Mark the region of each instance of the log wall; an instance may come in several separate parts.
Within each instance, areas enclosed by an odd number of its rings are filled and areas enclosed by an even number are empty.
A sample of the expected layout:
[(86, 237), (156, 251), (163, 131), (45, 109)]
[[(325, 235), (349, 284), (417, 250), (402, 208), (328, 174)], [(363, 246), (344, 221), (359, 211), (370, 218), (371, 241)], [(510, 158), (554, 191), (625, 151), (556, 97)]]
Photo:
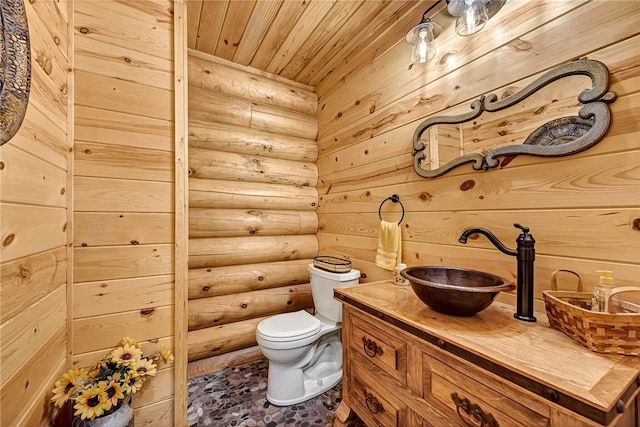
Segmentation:
[[(633, 107), (639, 105), (640, 73), (640, 5), (636, 2), (559, 2), (548, 0), (533, 2), (508, 2), (482, 31), (471, 37), (455, 36), (452, 18), (443, 12), (436, 17), (443, 26), (435, 59), (425, 66), (410, 65), (408, 44), (401, 41), (359, 72), (339, 80), (332, 77), (334, 85), (318, 84), (319, 104), (319, 240), (321, 253), (350, 257), (367, 281), (390, 278), (390, 273), (375, 266), (380, 203), (392, 194), (399, 194), (407, 212), (402, 226), (404, 261), (409, 265), (450, 265), (487, 270), (516, 280), (516, 260), (499, 252), (483, 236), (472, 240), (464, 247), (456, 241), (466, 227), (481, 226), (490, 229), (507, 245), (514, 248), (518, 231), (513, 226), (514, 221), (529, 226), (536, 240), (536, 299), (549, 287), (550, 272), (563, 267), (580, 273), (588, 289), (598, 282), (597, 269), (612, 270), (619, 285), (638, 285), (640, 267), (640, 121)], [(467, 110), (471, 100), (492, 92), (502, 97), (523, 87), (540, 74), (560, 64), (582, 57), (602, 61), (611, 71), (612, 89), (619, 97), (611, 106), (614, 121), (605, 139), (587, 151), (569, 157), (551, 158), (519, 156), (502, 169), (476, 173), (468, 164), (436, 179), (422, 179), (413, 171), (412, 138), (414, 129), (425, 117)], [(485, 140), (493, 143), (501, 139), (519, 141), (532, 130), (532, 124), (565, 102), (561, 95), (548, 96), (526, 115), (512, 111), (499, 121), (482, 123)], [(575, 108), (576, 87), (572, 78), (554, 83), (555, 91), (571, 94)], [(388, 203), (382, 213), (389, 218), (399, 217), (399, 206)]]
[(28, 2), (23, 3), (26, 10), (30, 38), (32, 75), (30, 96), (26, 116), (18, 133), (0, 148), (0, 415), (0, 426), (50, 425), (57, 413), (49, 401), (53, 384), (68, 369), (67, 296), (67, 274), (72, 262), (67, 246), (71, 238), (70, 230), (72, 190), (71, 183), (72, 168), (69, 133), (72, 116), (71, 100), (72, 64), (71, 33), (71, 2), (64, 1)]
[[(147, 2), (74, 1), (75, 93), (74, 159), (75, 163), (74, 244), (74, 261), (72, 348), (73, 366), (85, 366), (98, 360), (123, 337), (128, 336), (142, 343), (146, 354), (163, 346), (174, 347), (174, 131), (173, 6), (171, 0), (155, 0)], [(156, 377), (149, 380), (132, 401), (137, 425), (174, 426), (174, 366), (161, 366)]]
[(188, 349), (190, 362), (199, 360), (199, 371), (205, 362), (214, 367), (216, 358), (256, 346), (255, 329), (260, 321), (270, 315), (311, 308), (312, 304), (307, 266), (318, 251), (316, 234), (318, 221), (315, 211), (318, 202), (317, 185), (317, 121), (316, 116), (317, 98), (312, 88), (191, 50), (188, 55), (189, 93), (189, 257)]

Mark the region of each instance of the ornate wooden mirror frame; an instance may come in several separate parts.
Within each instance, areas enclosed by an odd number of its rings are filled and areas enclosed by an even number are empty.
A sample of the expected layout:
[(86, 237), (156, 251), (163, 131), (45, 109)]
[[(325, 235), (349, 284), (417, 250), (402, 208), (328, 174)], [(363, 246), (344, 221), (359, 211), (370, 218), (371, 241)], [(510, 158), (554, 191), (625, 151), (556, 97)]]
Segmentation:
[[(584, 59), (564, 64), (547, 72), (518, 92), (501, 100), (493, 93), (475, 100), (470, 104), (471, 111), (457, 116), (438, 116), (429, 118), (421, 123), (414, 132), (413, 143), (414, 168), (417, 174), (426, 178), (438, 177), (463, 164), (472, 163), (475, 170), (486, 170), (500, 165), (498, 157), (522, 154), (554, 157), (571, 155), (587, 149), (602, 139), (610, 126), (611, 113), (607, 104), (616, 100), (616, 93), (609, 90), (609, 70), (602, 62)], [(463, 123), (479, 117), (484, 111), (495, 112), (511, 107), (552, 82), (571, 75), (585, 75), (591, 79), (592, 87), (584, 90), (578, 96), (578, 101), (584, 105), (580, 109), (577, 116), (565, 116), (550, 121), (539, 127), (528, 136), (522, 144), (503, 146), (489, 150), (485, 155), (478, 153), (464, 154), (437, 168), (430, 170), (423, 167), (423, 159), (428, 158), (426, 143), (420, 140), (424, 132), (434, 125)]]
[(17, 132), (25, 116), (29, 96), (31, 79), (30, 46), (27, 21), (23, 0), (0, 0), (0, 145), (9, 141)]

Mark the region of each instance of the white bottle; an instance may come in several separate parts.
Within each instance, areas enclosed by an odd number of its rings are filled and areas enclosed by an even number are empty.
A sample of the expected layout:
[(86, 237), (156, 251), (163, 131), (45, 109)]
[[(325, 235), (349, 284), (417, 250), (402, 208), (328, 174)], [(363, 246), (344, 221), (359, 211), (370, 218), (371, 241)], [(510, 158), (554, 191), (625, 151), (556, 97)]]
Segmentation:
[(397, 285), (405, 286), (409, 285), (409, 281), (402, 276), (401, 277), (400, 271), (404, 270), (408, 266), (406, 264), (402, 263), (397, 265), (394, 271), (394, 283)]
[(593, 289), (592, 296), (592, 311), (601, 312), (608, 312), (608, 301), (611, 291), (615, 286), (615, 282), (611, 271), (601, 270), (596, 271), (601, 274), (600, 276), (598, 285)]

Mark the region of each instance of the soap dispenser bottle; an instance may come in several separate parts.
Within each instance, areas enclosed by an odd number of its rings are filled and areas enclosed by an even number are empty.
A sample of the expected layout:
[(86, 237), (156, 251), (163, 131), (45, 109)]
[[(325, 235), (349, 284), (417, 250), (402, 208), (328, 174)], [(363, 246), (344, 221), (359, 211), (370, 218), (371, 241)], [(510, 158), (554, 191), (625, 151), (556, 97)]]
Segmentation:
[(592, 298), (592, 311), (603, 312), (608, 312), (608, 301), (611, 290), (615, 287), (615, 282), (611, 271), (601, 270), (597, 270), (600, 276), (598, 285), (593, 289)]

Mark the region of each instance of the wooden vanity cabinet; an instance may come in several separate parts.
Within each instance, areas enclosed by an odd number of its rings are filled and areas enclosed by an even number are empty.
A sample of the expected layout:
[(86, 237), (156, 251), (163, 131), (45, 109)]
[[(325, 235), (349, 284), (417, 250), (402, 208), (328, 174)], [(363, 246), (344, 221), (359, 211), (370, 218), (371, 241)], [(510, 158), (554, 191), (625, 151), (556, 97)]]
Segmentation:
[[(344, 359), (343, 400), (334, 425), (342, 426), (353, 411), (367, 426), (374, 427), (525, 426), (592, 427), (604, 425), (622, 427), (638, 426), (638, 393), (640, 382), (640, 358), (625, 356), (602, 356), (583, 348), (549, 327), (544, 314), (537, 313), (539, 322), (529, 324), (513, 319), (511, 306), (497, 303), (475, 317), (457, 318), (433, 312), (416, 298), (410, 288), (398, 286), (389, 281), (336, 290), (335, 297), (343, 302), (343, 343)], [(577, 372), (590, 378), (578, 377)]]

